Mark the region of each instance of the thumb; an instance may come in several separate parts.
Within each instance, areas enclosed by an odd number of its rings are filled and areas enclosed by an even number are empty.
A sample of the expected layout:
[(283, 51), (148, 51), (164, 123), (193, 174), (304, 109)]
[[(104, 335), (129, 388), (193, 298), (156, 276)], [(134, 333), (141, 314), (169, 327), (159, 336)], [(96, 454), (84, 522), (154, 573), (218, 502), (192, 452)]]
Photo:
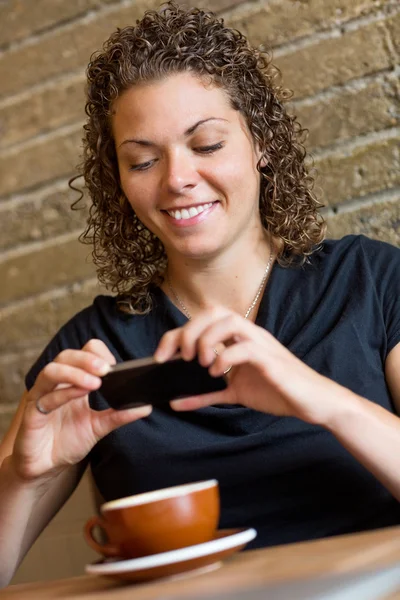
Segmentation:
[(123, 410), (107, 409), (99, 412), (97, 417), (98, 419), (96, 426), (96, 437), (98, 441), (119, 427), (150, 415), (152, 411), (152, 405), (146, 405), (138, 407)]
[(229, 387), (222, 391), (177, 399), (170, 402), (171, 408), (176, 411), (189, 411), (217, 404), (231, 404), (235, 403), (232, 391)]

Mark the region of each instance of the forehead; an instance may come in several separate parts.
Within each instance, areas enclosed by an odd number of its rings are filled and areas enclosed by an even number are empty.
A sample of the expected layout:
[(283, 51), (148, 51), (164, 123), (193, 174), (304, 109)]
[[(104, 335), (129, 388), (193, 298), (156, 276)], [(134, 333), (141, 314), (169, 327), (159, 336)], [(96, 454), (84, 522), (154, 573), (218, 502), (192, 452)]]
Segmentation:
[[(195, 122), (212, 117), (226, 119), (229, 124), (240, 120), (240, 114), (231, 107), (229, 99), (225, 91), (216, 86), (202, 81), (191, 73), (182, 73), (170, 76), (160, 81), (138, 84), (127, 90), (115, 101), (113, 107), (112, 126), (116, 144), (127, 134), (142, 135), (146, 137), (164, 133), (183, 132), (192, 126)], [(211, 121), (209, 126), (223, 126), (219, 121)]]

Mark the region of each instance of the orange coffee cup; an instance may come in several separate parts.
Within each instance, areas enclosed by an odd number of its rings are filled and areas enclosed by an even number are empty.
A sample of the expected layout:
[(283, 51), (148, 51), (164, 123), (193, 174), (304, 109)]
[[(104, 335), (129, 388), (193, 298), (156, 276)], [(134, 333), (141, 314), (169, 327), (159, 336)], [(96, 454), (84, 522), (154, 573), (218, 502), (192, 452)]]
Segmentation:
[[(204, 481), (176, 486), (123, 498), (105, 503), (100, 508), (101, 516), (95, 516), (88, 520), (84, 528), (84, 535), (87, 542), (94, 550), (107, 557), (115, 556), (129, 558), (135, 558), (168, 551), (209, 541), (213, 538), (218, 526), (220, 508), (218, 482), (214, 480)], [(97, 526), (106, 534), (107, 542), (99, 543), (92, 534)]]

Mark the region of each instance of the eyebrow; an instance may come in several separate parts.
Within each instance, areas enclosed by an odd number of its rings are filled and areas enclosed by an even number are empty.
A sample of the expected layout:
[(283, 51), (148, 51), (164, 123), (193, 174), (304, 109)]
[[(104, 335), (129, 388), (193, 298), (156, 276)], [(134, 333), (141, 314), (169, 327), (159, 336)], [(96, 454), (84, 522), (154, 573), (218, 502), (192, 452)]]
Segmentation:
[[(212, 117), (205, 119), (199, 121), (189, 128), (184, 132), (184, 136), (187, 137), (193, 134), (198, 127), (208, 122), (213, 121), (222, 121), (227, 122), (227, 119)], [(138, 139), (125, 139), (118, 147), (131, 143), (135, 143), (144, 146), (153, 146), (156, 144), (148, 140)]]

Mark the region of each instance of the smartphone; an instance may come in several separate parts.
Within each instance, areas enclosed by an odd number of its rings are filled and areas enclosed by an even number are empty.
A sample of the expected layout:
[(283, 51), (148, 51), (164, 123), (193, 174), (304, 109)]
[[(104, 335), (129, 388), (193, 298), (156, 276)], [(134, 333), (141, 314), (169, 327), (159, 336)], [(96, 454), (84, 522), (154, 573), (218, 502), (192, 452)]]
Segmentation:
[(122, 409), (150, 404), (156, 407), (168, 405), (171, 400), (182, 397), (220, 391), (227, 387), (227, 383), (224, 377), (213, 377), (209, 374), (208, 369), (200, 365), (196, 357), (193, 361), (184, 361), (179, 354), (164, 363), (157, 363), (153, 357), (149, 357), (122, 362), (112, 367), (108, 374), (102, 377), (102, 384), (99, 390), (112, 408)]

